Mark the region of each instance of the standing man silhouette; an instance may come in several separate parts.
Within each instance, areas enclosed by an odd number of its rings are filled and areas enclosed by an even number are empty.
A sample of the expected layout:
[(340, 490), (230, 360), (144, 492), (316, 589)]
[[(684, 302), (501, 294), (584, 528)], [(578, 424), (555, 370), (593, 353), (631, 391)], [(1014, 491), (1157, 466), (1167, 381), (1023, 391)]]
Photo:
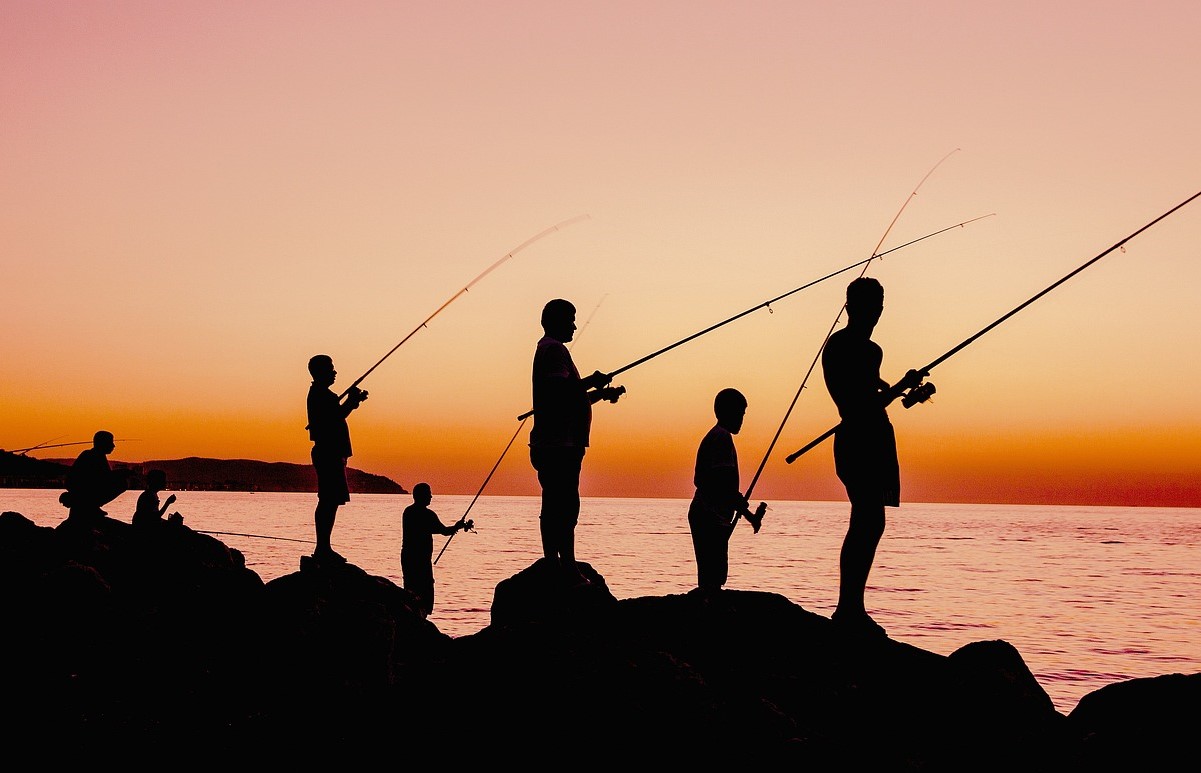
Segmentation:
[(544, 307), (540, 318), (544, 336), (538, 341), (533, 359), (532, 376), (534, 422), (530, 435), (530, 454), (541, 488), (540, 531), (544, 557), (561, 571), (569, 585), (590, 583), (576, 565), (575, 532), (581, 507), (579, 490), (582, 461), (589, 443), (593, 403), (603, 399), (615, 403), (624, 392), (624, 387), (608, 387), (612, 377), (597, 371), (585, 378), (581, 378), (566, 345), (573, 338), (576, 327), (576, 308), (568, 300), (552, 299)]
[(414, 595), (419, 605), (422, 617), (427, 617), (432, 613), (435, 597), (435, 584), (432, 561), (433, 534), (450, 536), (460, 530), (471, 531), (474, 527), (473, 520), (460, 520), (448, 526), (442, 523), (436, 513), (428, 507), (432, 501), (432, 489), (428, 483), (422, 482), (414, 485), (412, 492), (413, 502), (402, 512), (402, 544), (400, 557), (403, 587)]
[(910, 369), (895, 387), (880, 378), (883, 349), (870, 338), (883, 311), (884, 287), (876, 279), (861, 277), (851, 281), (846, 290), (847, 325), (830, 336), (821, 355), (826, 387), (838, 410), (841, 420), (834, 437), (835, 471), (846, 489), (851, 508), (849, 525), (840, 553), (840, 583), (837, 607), (831, 619), (854, 634), (885, 635), (884, 629), (866, 613), (864, 597), (866, 584), (885, 525), (885, 506), (899, 507), (900, 488), (899, 467), (894, 430), (885, 408), (906, 390), (918, 386), (927, 374)]
[(345, 470), (352, 451), (347, 416), (369, 397), (366, 391), (351, 387), (343, 401), (330, 389), (337, 375), (331, 356), (319, 354), (309, 359), (308, 366), (312, 381), (307, 398), (308, 432), (313, 445), (311, 456), (317, 478), (318, 500), (314, 515), (316, 547), (312, 555), (320, 563), (342, 563), (346, 560), (331, 548), (331, 538), (338, 507), (351, 499)]

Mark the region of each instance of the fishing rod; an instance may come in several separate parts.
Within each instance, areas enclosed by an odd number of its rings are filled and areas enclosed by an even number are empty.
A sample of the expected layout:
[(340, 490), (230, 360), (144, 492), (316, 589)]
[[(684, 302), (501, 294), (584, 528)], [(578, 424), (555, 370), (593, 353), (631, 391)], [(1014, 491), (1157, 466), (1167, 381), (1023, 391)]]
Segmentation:
[(348, 387), (339, 397), (340, 400), (357, 388), (359, 384), (369, 376), (374, 370), (448, 306), (495, 269), (522, 250), (552, 233), (575, 223), (589, 218), (589, 214), (583, 214), (560, 222), (534, 235), (511, 250), (477, 276), (440, 306)]
[[(765, 307), (769, 309), (772, 304), (819, 283), (876, 259), (942, 233), (994, 215), (994, 212), (948, 226), (887, 250), (872, 257), (851, 264), (759, 304), (654, 352), (618, 369), (606, 375), (611, 379), (639, 365), (712, 331)], [(518, 416), (517, 420), (523, 420), (533, 415), (532, 410)]]
[[(820, 357), (826, 343), (833, 332), (846, 308), (844, 302), (837, 313), (801, 382), (747, 489), (745, 496), (748, 500), (785, 426)], [(859, 277), (865, 276), (871, 261), (883, 255), (878, 251), (902, 214), (925, 182), (944, 161), (960, 149), (955, 148), (940, 159), (923, 177), (910, 193), (886, 228), (873, 251), (872, 256), (864, 262)], [(739, 515), (736, 511), (733, 520), (733, 525), (737, 522)]]
[[(92, 445), (95, 441), (90, 440), (86, 441), (80, 441), (56, 444), (40, 444), (36, 446), (10, 451), (10, 453), (24, 453), (35, 450), (41, 450), (64, 447), (82, 445)], [(124, 439), (116, 438), (113, 442), (132, 442), (140, 439)]]
[[(483, 482), (461, 517), (457, 523), (466, 523), (467, 516), (507, 454), (524, 427), (528, 416), (520, 421), (521, 422)], [(607, 296), (607, 292), (600, 300), (576, 335), (569, 350), (573, 347), (575, 343), (587, 328), (596, 312)], [(449, 545), (456, 532), (452, 532), (447, 538), (446, 542), (432, 562), (435, 565)]]
[(277, 540), (292, 541), (313, 544), (315, 541), (274, 536), (253, 534), (219, 531), (192, 529), (199, 533), (214, 535), (227, 535)]
[(39, 449), (45, 447), (58, 447), (56, 446), (47, 446), (55, 440), (61, 439), (62, 435), (60, 435), (44, 441), (32, 447), (19, 449), (10, 453), (23, 453)]
[[(932, 369), (969, 345), (994, 328), (1115, 250), (1121, 248), (1127, 242), (1183, 207), (1201, 195), (1200, 191), (1162, 214), (1067, 274), (945, 353), (920, 370), (924, 378)], [(935, 391), (933, 383), (924, 382), (902, 394), (902, 403), (906, 409), (927, 400)], [(802, 455), (834, 434), (840, 425), (836, 425), (787, 457), (786, 461), (790, 464)], [(899, 383), (891, 388), (889, 393), (898, 392)]]

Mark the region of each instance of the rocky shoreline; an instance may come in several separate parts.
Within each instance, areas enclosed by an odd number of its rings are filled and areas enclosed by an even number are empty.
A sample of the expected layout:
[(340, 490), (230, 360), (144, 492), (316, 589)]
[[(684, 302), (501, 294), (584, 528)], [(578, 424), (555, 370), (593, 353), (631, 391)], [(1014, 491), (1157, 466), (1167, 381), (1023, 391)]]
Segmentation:
[(694, 593), (616, 600), (592, 565), (580, 564), (592, 585), (567, 588), (541, 561), (496, 585), (489, 627), (454, 639), (420, 616), (408, 591), (350, 564), (325, 569), (306, 562), (295, 573), (264, 583), (235, 549), (182, 525), (145, 530), (108, 518), (93, 529), (40, 527), (16, 512), (0, 514), (0, 575), (4, 581), (6, 748), (58, 760), (210, 759), (306, 763), (443, 758), (447, 764), (512, 763), (593, 767), (638, 764), (788, 763), (805, 770), (1149, 770), (1189, 757), (1201, 696), (1201, 674), (1178, 674), (1116, 683), (1086, 695), (1068, 715), (1059, 714), (1014, 647), (1001, 640), (973, 642), (946, 657), (886, 638), (858, 639), (841, 634), (829, 621), (773, 593), (726, 591), (709, 600)]

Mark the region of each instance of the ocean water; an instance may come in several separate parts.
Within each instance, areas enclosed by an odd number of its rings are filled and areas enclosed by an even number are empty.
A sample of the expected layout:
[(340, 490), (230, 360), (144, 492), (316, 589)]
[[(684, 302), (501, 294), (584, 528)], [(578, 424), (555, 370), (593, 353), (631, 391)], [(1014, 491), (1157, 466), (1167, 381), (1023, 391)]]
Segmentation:
[[(1201, 671), (1201, 509), (932, 504), (905, 503), (887, 511), (889, 522), (868, 584), (867, 608), (893, 639), (944, 655), (974, 641), (1001, 639), (1013, 644), (1061, 713), (1071, 712), (1082, 696), (1107, 684), (1134, 678)], [(594, 566), (618, 599), (684, 593), (695, 587), (695, 568), (686, 517), (687, 500), (585, 498), (577, 534), (577, 558)], [(741, 521), (731, 541), (729, 589), (777, 592), (810, 611), (829, 617), (836, 601), (838, 554), (849, 511), (846, 502), (774, 502), (758, 535)], [(446, 547), (435, 566), (436, 598), (431, 621), (450, 636), (471, 635), (488, 625), (495, 584), (531, 565), (541, 554), (537, 525), (537, 497), (481, 497), (469, 510), (477, 530), (435, 539), (435, 555)], [(313, 494), (184, 492), (172, 509), (182, 513), (187, 527), (210, 532), (244, 554), (248, 566), (266, 581), (297, 571), (301, 556), (311, 553)], [(412, 501), (409, 495), (357, 495), (339, 511), (333, 547), (365, 571), (400, 583), (401, 512)], [(19, 512), (40, 525), (55, 526), (66, 516), (54, 490), (2, 489), (0, 509)], [(431, 506), (447, 524), (460, 519), (471, 503), (470, 496), (438, 496)], [(138, 492), (127, 492), (107, 507), (110, 516), (129, 521)]]

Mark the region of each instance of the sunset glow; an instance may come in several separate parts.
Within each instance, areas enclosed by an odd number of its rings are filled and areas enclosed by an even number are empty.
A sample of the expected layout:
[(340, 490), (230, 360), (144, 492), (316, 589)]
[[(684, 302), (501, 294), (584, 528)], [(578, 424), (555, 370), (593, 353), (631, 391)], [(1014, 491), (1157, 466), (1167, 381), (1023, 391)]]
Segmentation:
[[(1100, 2), (969, 4), (925, 0), (913, 3), (677, 2), (550, 3), (0, 3), (0, 95), (3, 105), (0, 228), (6, 327), (0, 449), (86, 439), (103, 427), (120, 438), (113, 459), (242, 458), (308, 463), (306, 359), (319, 352), (334, 357), (340, 392), (481, 271), (546, 227), (580, 215), (588, 216), (520, 251), (423, 328), (363, 382), (371, 397), (352, 417), (353, 467), (446, 494), (476, 494), (530, 406), (530, 367), (542, 304), (557, 296), (576, 303), (581, 330), (572, 351), (581, 372), (611, 371), (852, 262), (965, 220), (991, 215), (891, 254), (867, 269), (886, 287), (884, 315), (875, 333), (889, 381), (930, 362), (1201, 188), (1199, 4)], [(1201, 200), (1194, 201), (936, 367), (934, 400), (907, 410), (894, 404), (905, 501), (1201, 506), (1201, 255)], [(583, 495), (690, 497), (695, 446), (713, 421), (713, 394), (734, 385), (750, 400), (738, 445), (745, 487), (765, 458), (754, 499), (843, 500), (827, 442), (790, 465), (783, 458), (838, 422), (817, 366), (789, 410), (857, 270), (814, 286), (622, 373), (623, 400), (596, 406)], [(489, 484), (490, 494), (537, 494), (525, 426)]]

